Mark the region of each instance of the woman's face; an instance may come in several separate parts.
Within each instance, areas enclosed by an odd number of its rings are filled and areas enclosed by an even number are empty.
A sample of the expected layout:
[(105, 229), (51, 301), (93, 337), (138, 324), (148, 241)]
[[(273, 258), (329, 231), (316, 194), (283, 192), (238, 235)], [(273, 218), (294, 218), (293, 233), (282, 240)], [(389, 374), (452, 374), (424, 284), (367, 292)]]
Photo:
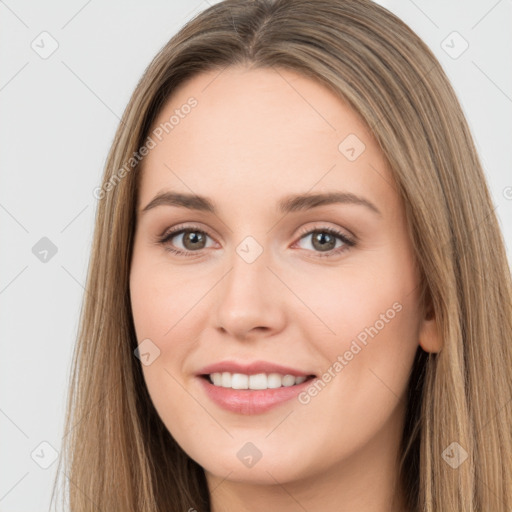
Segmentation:
[(359, 474), (392, 469), (401, 435), (408, 378), (418, 345), (434, 349), (433, 321), (424, 319), (419, 304), (419, 277), (406, 227), (404, 210), (389, 169), (375, 139), (354, 111), (322, 85), (288, 70), (233, 68), (197, 75), (177, 90), (155, 122), (141, 178), (130, 286), (134, 320), (147, 389), (162, 420), (178, 444), (214, 478), (259, 483), (291, 482), (347, 470)]

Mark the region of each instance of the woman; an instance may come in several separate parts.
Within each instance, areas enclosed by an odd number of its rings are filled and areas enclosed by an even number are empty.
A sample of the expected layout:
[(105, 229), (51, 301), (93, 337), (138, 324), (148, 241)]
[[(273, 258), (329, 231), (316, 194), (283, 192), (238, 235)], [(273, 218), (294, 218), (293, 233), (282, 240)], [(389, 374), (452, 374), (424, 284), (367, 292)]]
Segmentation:
[(99, 202), (87, 287), (78, 340), (61, 465), (66, 464), (71, 510), (207, 510), (509, 511), (512, 506), (512, 289), (506, 254), (483, 173), (465, 118), (444, 72), (425, 44), (399, 19), (371, 1), (226, 1), (199, 14), (168, 42), (147, 69), (127, 107), (108, 158), (102, 185), (94, 192)]

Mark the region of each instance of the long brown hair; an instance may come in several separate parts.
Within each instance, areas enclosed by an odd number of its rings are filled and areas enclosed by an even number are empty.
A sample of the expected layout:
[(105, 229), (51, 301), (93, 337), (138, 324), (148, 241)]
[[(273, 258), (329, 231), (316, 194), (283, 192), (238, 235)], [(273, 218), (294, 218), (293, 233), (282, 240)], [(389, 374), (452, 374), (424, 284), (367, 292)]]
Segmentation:
[[(129, 276), (135, 221), (140, 150), (156, 117), (177, 86), (199, 73), (235, 65), (294, 70), (321, 82), (351, 105), (369, 125), (389, 163), (405, 205), (408, 227), (422, 276), (422, 298), (435, 316), (444, 347), (438, 354), (427, 354), (419, 347), (410, 380), (408, 406), (401, 453), (401, 475), (409, 508), (414, 512), (481, 511), (504, 512), (512, 510), (512, 284), (504, 245), (482, 168), (466, 120), (448, 79), (431, 51), (405, 23), (383, 8), (367, 0), (226, 0), (210, 7), (188, 22), (154, 58), (137, 86), (124, 113), (107, 160), (99, 197), (93, 244), (73, 366), (65, 429), (57, 479), (64, 474), (71, 511), (209, 511), (210, 503), (203, 469), (183, 452), (166, 429), (153, 406), (143, 380), (140, 361), (133, 354), (137, 346), (129, 298)], [(447, 447), (467, 454), (467, 459), (456, 468), (444, 461)]]

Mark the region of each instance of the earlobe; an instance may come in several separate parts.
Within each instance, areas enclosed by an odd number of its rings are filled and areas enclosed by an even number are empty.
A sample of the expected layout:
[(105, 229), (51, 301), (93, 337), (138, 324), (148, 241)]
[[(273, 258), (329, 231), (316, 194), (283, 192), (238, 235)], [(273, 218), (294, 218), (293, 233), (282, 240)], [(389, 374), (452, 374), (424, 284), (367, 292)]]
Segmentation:
[(436, 318), (432, 308), (429, 309), (424, 318), (421, 325), (419, 335), (419, 343), (425, 352), (436, 353), (442, 349), (442, 342)]

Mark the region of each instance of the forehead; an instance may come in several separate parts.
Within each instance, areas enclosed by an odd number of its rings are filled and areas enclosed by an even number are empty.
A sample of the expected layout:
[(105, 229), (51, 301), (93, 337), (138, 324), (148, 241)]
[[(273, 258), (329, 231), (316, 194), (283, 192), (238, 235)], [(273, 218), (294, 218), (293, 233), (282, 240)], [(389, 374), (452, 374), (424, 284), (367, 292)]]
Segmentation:
[(321, 83), (289, 70), (279, 69), (254, 69), (232, 67), (198, 74), (180, 86), (157, 116), (150, 133), (156, 144), (143, 161), (140, 203), (146, 204), (155, 193), (165, 188), (203, 195), (221, 195), (236, 202), (235, 194), (243, 196), (243, 200), (280, 197), (286, 193), (349, 188), (351, 192), (386, 197), (391, 201), (395, 192), (390, 185), (392, 181), (386, 161), (370, 130), (357, 113), (344, 101)]

